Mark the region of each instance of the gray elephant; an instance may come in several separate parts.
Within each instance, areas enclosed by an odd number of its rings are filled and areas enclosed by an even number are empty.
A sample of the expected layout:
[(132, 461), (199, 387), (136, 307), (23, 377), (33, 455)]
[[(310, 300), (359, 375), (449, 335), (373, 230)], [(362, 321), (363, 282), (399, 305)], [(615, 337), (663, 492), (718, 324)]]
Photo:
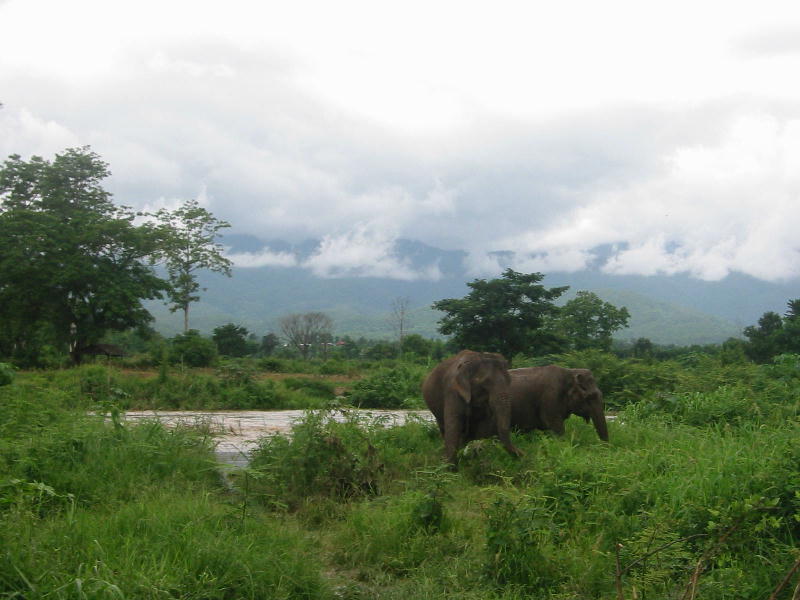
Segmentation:
[[(608, 432), (604, 412), (603, 395), (597, 386), (591, 371), (587, 369), (569, 369), (554, 365), (515, 369), (507, 371), (511, 377), (509, 392), (511, 399), (511, 429), (522, 432), (529, 432), (533, 430), (549, 430), (561, 436), (564, 432), (564, 422), (570, 415), (575, 414), (593, 422), (599, 437), (608, 442)], [(470, 421), (470, 439), (488, 438), (497, 434), (497, 427), (492, 414), (480, 414)]]
[(598, 435), (601, 440), (608, 441), (608, 431), (604, 411), (603, 393), (598, 388), (590, 369), (569, 369), (554, 365), (515, 369), (509, 371), (511, 378), (510, 392), (512, 400), (512, 428), (525, 432), (536, 429), (552, 431), (561, 436), (564, 432), (564, 421), (572, 414), (580, 416), (587, 422), (591, 420)]
[[(507, 362), (503, 355), (465, 350), (455, 356), (445, 360), (432, 370), (423, 383), (422, 390), (426, 404), (434, 415), (444, 440), (446, 459), (455, 464), (457, 450), (470, 440), (497, 435), (505, 448), (512, 456), (522, 456), (521, 452), (510, 442), (511, 398), (509, 394), (510, 379)], [(485, 423), (491, 423), (491, 431), (485, 430)]]

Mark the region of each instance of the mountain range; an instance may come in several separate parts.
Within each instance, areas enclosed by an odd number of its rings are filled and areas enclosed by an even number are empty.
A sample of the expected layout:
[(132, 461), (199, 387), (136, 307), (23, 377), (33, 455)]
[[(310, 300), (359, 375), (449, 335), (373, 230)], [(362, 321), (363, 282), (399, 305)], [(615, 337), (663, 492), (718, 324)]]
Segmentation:
[[(320, 248), (320, 241), (312, 239), (295, 245), (281, 240), (264, 241), (252, 236), (228, 234), (223, 241), (229, 255), (256, 254), (265, 250), (292, 257), (291, 266), (235, 267), (231, 278), (208, 272), (200, 273), (201, 300), (190, 307), (190, 326), (208, 334), (214, 327), (230, 322), (242, 325), (259, 337), (270, 331), (279, 333), (278, 319), (289, 313), (321, 311), (333, 317), (335, 335), (390, 339), (396, 336), (391, 315), (393, 302), (400, 298), (408, 298), (407, 332), (438, 338), (436, 324), (441, 315), (430, 307), (435, 300), (463, 297), (469, 290), (466, 284), (475, 278), (467, 273), (464, 263), (466, 252), (440, 249), (412, 240), (397, 240), (392, 249), (392, 259), (412, 270), (422, 271), (435, 265), (437, 278), (397, 279), (349, 273), (341, 276), (319, 276), (303, 265)], [(610, 275), (602, 271), (603, 257), (610, 249), (599, 248), (595, 254), (600, 257), (591, 268), (577, 272), (547, 272), (543, 282), (546, 287), (571, 286), (561, 301), (569, 300), (579, 290), (589, 290), (616, 306), (626, 306), (631, 315), (629, 327), (616, 333), (616, 339), (629, 340), (645, 337), (656, 343), (683, 345), (721, 342), (730, 337), (740, 337), (745, 326), (752, 324), (766, 311), (784, 312), (788, 300), (800, 297), (800, 280), (767, 282), (737, 272), (719, 281), (704, 281), (685, 275)], [(179, 332), (182, 326), (182, 315), (170, 312), (162, 302), (152, 301), (147, 306), (156, 319), (155, 328), (168, 336)], [(500, 252), (494, 257), (500, 265), (514, 255), (509, 252)]]

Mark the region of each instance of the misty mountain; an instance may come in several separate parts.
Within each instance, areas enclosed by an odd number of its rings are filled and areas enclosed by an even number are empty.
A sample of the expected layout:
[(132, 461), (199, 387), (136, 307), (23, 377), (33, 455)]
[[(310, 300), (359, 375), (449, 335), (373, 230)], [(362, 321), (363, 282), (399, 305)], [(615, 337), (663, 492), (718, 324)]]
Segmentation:
[[(389, 339), (395, 335), (390, 317), (392, 302), (401, 297), (410, 298), (408, 331), (437, 338), (436, 323), (440, 315), (429, 307), (433, 302), (444, 298), (461, 297), (469, 291), (465, 283), (475, 278), (466, 273), (464, 266), (465, 252), (439, 249), (411, 240), (398, 240), (392, 249), (396, 259), (417, 272), (434, 265), (441, 276), (437, 279), (400, 280), (375, 277), (319, 277), (303, 266), (266, 266), (234, 269), (232, 279), (206, 272), (200, 275), (203, 291), (200, 302), (190, 306), (191, 327), (207, 332), (228, 321), (243, 325), (259, 336), (269, 331), (278, 331), (278, 318), (292, 312), (324, 311), (335, 320), (335, 334)], [(631, 314), (630, 327), (615, 336), (624, 340), (646, 337), (661, 344), (685, 344), (720, 342), (732, 336), (740, 336), (743, 327), (756, 322), (765, 311), (784, 312), (787, 300), (800, 296), (800, 281), (774, 284), (736, 273), (718, 282), (699, 281), (686, 275), (663, 276), (610, 275), (602, 272), (603, 252), (600, 248), (598, 261), (591, 269), (573, 273), (547, 273), (544, 282), (547, 287), (570, 285), (562, 301), (568, 300), (579, 290), (589, 290), (617, 306), (626, 306)], [(295, 245), (281, 240), (263, 241), (251, 236), (228, 234), (223, 241), (231, 254), (270, 252), (291, 254), (300, 265), (313, 256), (320, 244), (314, 239)], [(173, 334), (181, 329), (181, 316), (169, 312), (162, 302), (152, 302), (148, 307), (156, 318), (156, 328), (166, 334)], [(498, 253), (498, 262), (511, 257), (512, 253)]]

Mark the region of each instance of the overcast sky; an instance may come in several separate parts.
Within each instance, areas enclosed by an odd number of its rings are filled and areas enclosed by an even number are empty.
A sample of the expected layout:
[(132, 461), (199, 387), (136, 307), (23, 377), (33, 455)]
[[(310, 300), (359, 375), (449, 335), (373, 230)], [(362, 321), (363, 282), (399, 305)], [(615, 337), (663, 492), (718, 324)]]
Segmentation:
[[(440, 248), (468, 250), (472, 272), (483, 277), (500, 269), (488, 251), (514, 250), (517, 271), (582, 270), (599, 246), (616, 249), (605, 270), (622, 274), (688, 273), (712, 281), (737, 270), (770, 281), (800, 276), (800, 7), (796, 2), (615, 1), (507, 2), (428, 1), (216, 1), (0, 0), (0, 155), (51, 156), (69, 147), (89, 145), (112, 166), (107, 187), (122, 204), (154, 208), (196, 197), (237, 232), (289, 241), (322, 238), (321, 250), (304, 265), (320, 274), (347, 273), (436, 278), (436, 265), (415, 273), (390, 252), (395, 238), (415, 239)], [(267, 254), (237, 257), (239, 264), (292, 264), (292, 256)]]

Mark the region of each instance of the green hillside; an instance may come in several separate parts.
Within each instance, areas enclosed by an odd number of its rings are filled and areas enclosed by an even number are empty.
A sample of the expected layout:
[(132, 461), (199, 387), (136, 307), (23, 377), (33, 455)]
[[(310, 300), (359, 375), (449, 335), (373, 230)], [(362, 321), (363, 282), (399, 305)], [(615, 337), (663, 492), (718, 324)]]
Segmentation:
[[(205, 333), (228, 321), (243, 325), (259, 337), (270, 331), (279, 333), (278, 322), (281, 316), (294, 312), (323, 311), (334, 319), (335, 334), (388, 340), (396, 335), (391, 318), (392, 299), (403, 296), (411, 297), (407, 326), (407, 333), (417, 333), (426, 337), (440, 337), (437, 331), (438, 312), (429, 308), (433, 301), (447, 297), (460, 297), (464, 294), (463, 284), (442, 284), (440, 289), (432, 285), (422, 293), (411, 284), (405, 289), (393, 281), (387, 288), (382, 281), (360, 279), (336, 280), (305, 278), (302, 282), (288, 280), (288, 272), (286, 281), (271, 280), (260, 286), (254, 281), (235, 276), (231, 279), (215, 277), (206, 281), (207, 290), (199, 303), (192, 306), (190, 317), (191, 326)], [(617, 333), (616, 339), (629, 340), (645, 337), (659, 344), (689, 345), (720, 342), (730, 337), (741, 335), (741, 328), (725, 320), (672, 303), (655, 300), (637, 292), (615, 289), (590, 289), (615, 306), (626, 306), (631, 314), (630, 327)], [(148, 306), (156, 319), (155, 327), (167, 336), (179, 332), (182, 326), (180, 315), (170, 313), (162, 303), (152, 303)], [(570, 299), (579, 288), (572, 288), (563, 299)]]

